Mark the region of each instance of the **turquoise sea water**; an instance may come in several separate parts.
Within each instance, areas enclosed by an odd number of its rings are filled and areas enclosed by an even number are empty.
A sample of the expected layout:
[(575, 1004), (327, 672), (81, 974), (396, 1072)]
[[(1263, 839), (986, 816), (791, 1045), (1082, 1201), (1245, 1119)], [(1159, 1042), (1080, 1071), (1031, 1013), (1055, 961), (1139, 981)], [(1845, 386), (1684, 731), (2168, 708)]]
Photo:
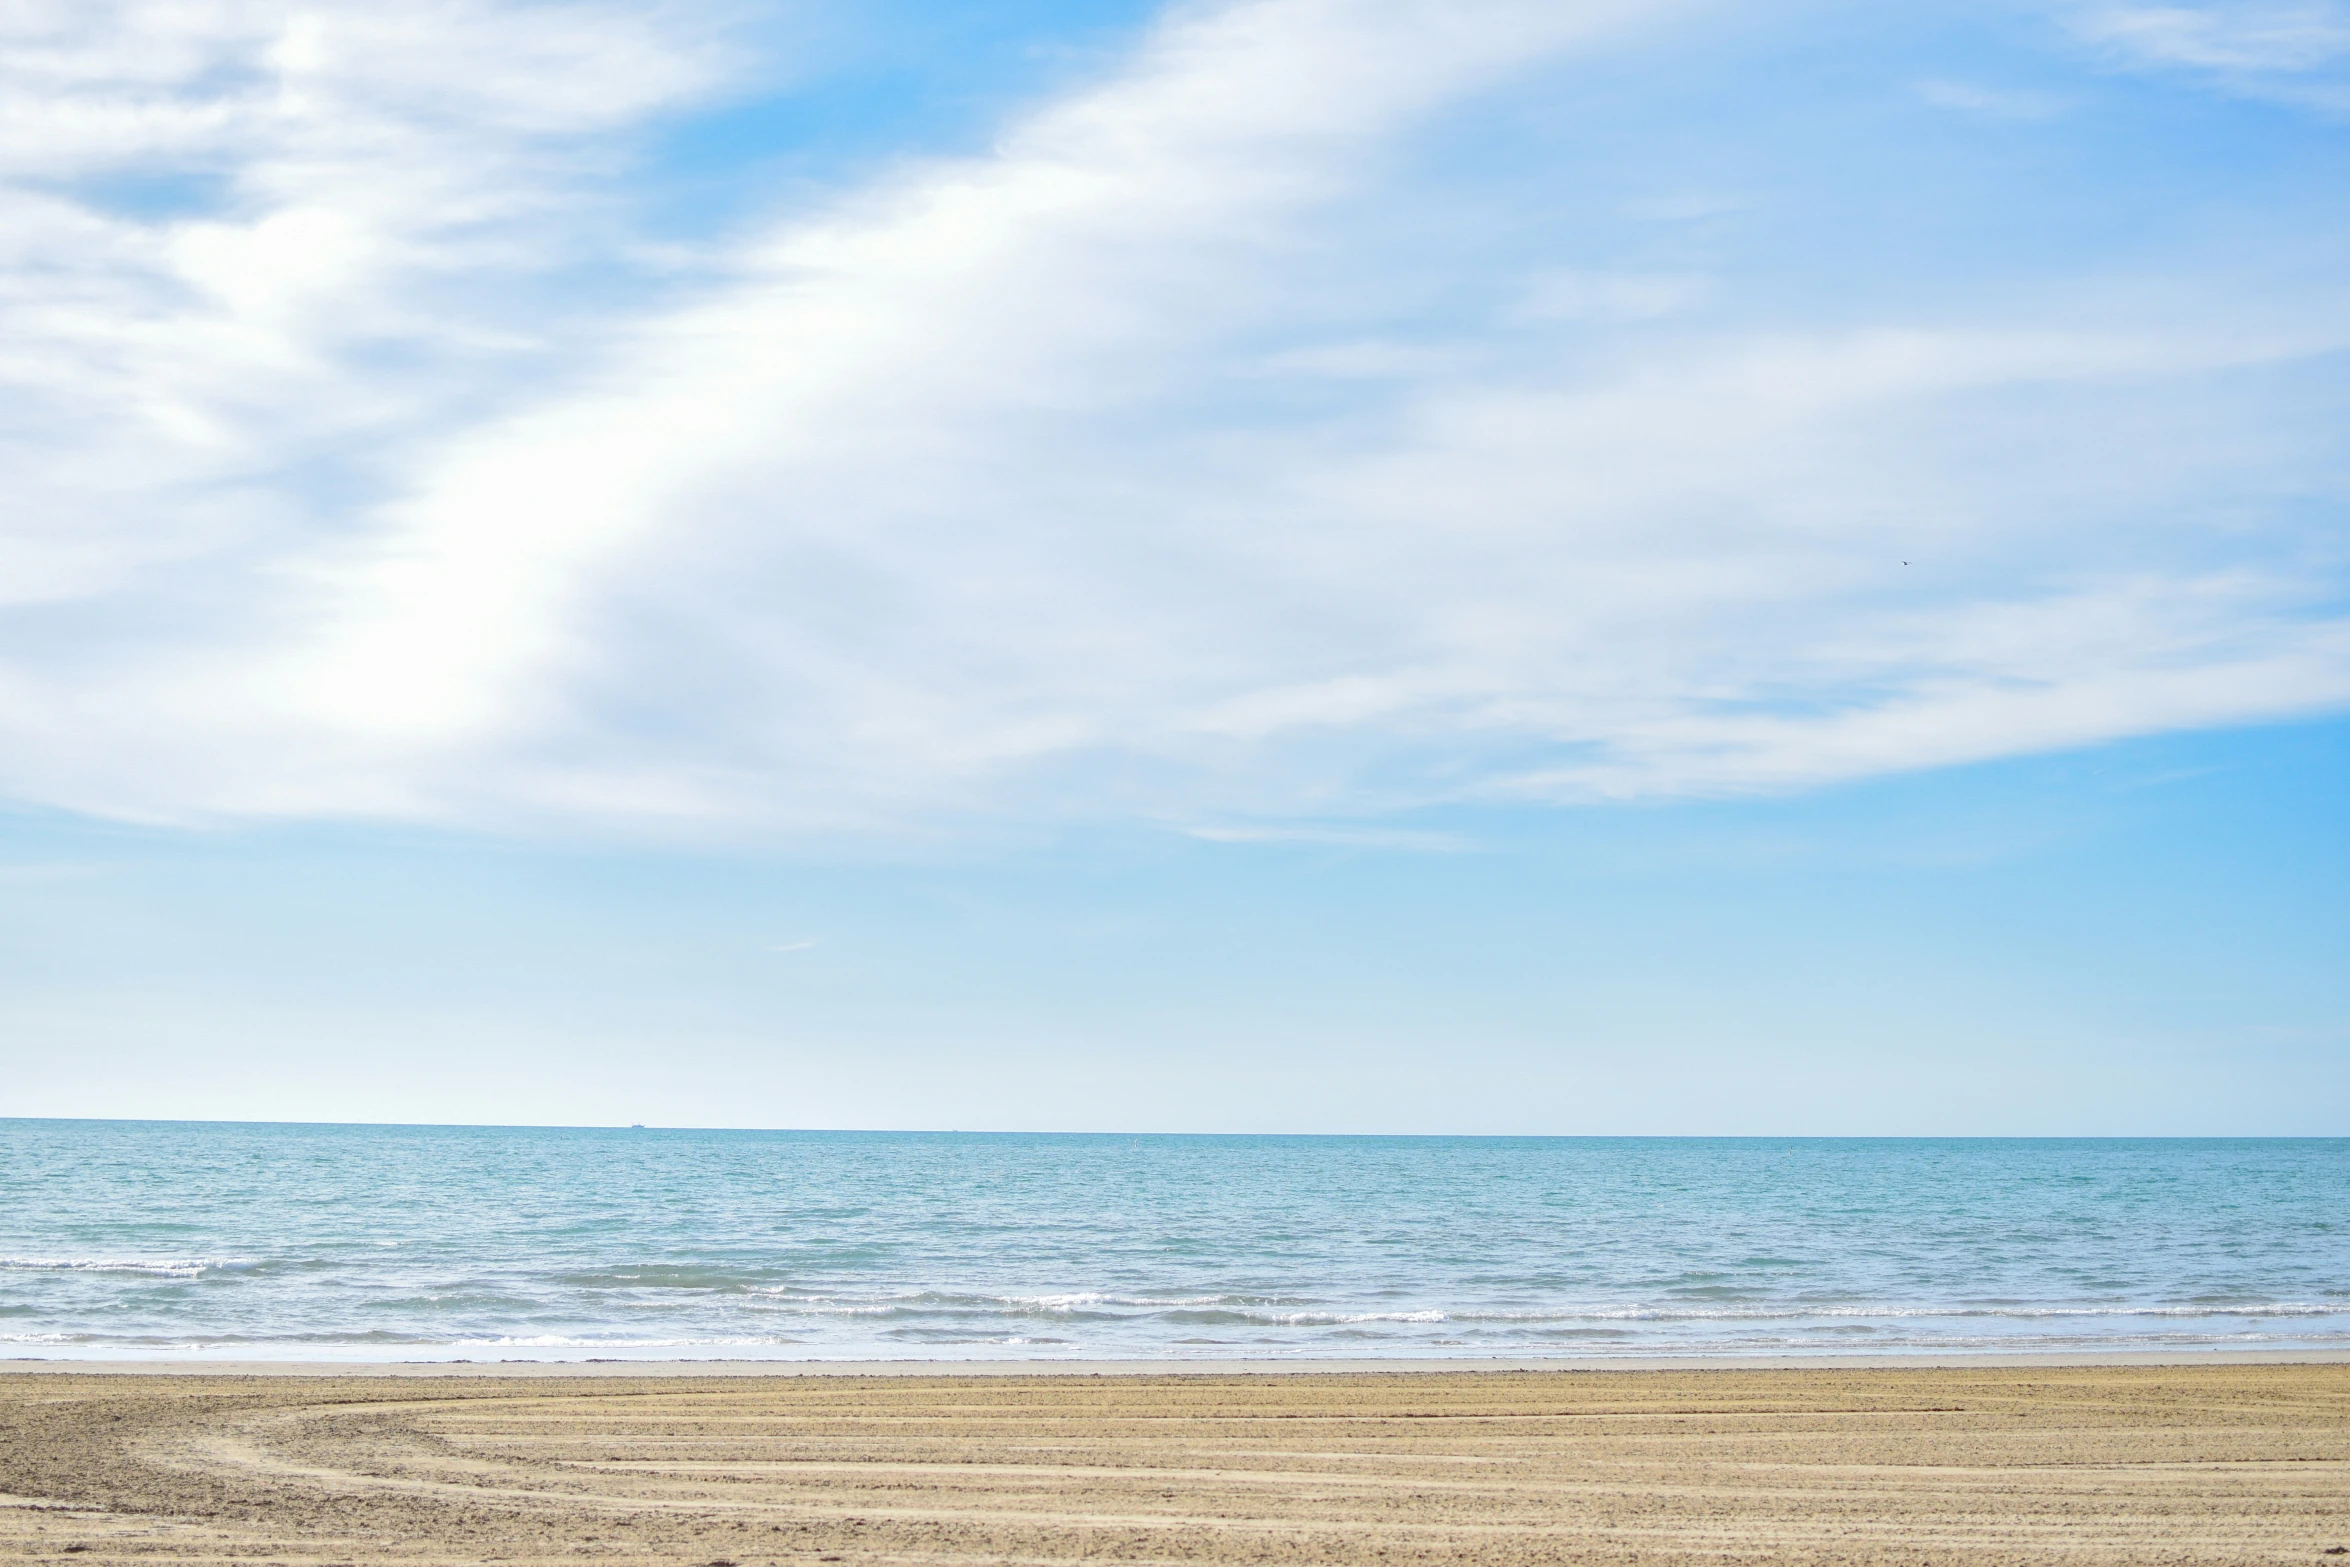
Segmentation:
[(1307, 1138), (506, 1129), (0, 1120), (0, 1356), (405, 1359), (1517, 1356), (2350, 1345), (2350, 1140), (2187, 1141)]

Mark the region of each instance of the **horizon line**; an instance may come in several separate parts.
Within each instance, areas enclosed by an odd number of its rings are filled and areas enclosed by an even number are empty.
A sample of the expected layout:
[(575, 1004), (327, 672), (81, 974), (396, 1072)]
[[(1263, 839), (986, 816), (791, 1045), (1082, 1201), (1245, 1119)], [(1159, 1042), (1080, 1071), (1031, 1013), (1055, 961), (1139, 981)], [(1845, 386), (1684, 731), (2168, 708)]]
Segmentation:
[(2223, 1142), (2350, 1141), (2350, 1133), (2035, 1133), (1569, 1132), (1545, 1133), (1194, 1131), (1049, 1128), (991, 1128), (764, 1126), (709, 1126), (642, 1123), (494, 1122), (436, 1122), (0, 1114), (0, 1124), (29, 1123), (135, 1126), (315, 1128), (425, 1131), (632, 1132), (791, 1136), (1016, 1137), (1093, 1138), (1547, 1142), (1663, 1141), (1834, 1142)]

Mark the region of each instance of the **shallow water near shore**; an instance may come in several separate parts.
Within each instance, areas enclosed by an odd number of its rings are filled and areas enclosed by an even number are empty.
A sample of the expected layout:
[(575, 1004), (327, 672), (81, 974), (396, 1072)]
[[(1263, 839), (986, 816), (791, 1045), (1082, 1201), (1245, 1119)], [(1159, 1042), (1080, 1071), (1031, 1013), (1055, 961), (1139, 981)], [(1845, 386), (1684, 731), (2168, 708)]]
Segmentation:
[(2350, 1347), (2350, 1140), (1640, 1139), (1229, 1137), (331, 1126), (0, 1120), (0, 1357), (334, 1359), (1468, 1357)]

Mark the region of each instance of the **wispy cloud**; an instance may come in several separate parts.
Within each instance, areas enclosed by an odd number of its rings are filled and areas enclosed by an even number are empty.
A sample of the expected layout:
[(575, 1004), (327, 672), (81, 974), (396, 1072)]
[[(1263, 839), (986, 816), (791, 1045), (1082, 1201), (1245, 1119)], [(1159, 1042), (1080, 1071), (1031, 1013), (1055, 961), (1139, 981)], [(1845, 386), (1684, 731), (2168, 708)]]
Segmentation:
[(17, 603), (75, 598), (122, 583), (143, 569), (257, 548), (279, 555), (302, 523), (301, 474), (359, 441), (391, 441), (441, 424), (445, 400), (548, 350), (549, 312), (515, 307), (580, 261), (600, 225), (589, 177), (611, 154), (601, 139), (709, 84), (716, 54), (610, 5), (387, 8), (104, 3), (12, 7), (0, 60), (0, 320), (9, 504), (0, 598)]
[(2336, 111), (2350, 110), (2350, 10), (2333, 0), (2280, 4), (2257, 0), (2195, 5), (2109, 5), (2088, 10), (2077, 23), (2084, 36), (2123, 60), (2146, 67), (2184, 69), (2207, 74), (2246, 92), (2278, 97)]
[(1674, 315), (1703, 302), (1714, 289), (1713, 279), (1686, 273), (1601, 273), (1556, 270), (1538, 276), (1528, 282), (1517, 308), (1520, 318), (1535, 321), (1642, 321)]
[[(627, 251), (610, 171), (637, 127), (721, 80), (722, 55), (665, 10), (470, 7), (387, 24), (337, 12), (157, 12), (171, 25), (58, 13), (19, 61), (25, 218), (0, 298), (23, 413), (17, 551), (4, 574), (21, 609), (0, 682), (0, 782), (21, 799), (150, 817), (352, 813), (593, 828), (939, 830), (940, 825), (1128, 811), (1162, 820), (1351, 824), (1202, 834), (1334, 833), (1384, 809), (1478, 799), (1777, 787), (2350, 703), (2333, 560), (2301, 500), (2330, 482), (2340, 426), (2275, 416), (2350, 344), (2340, 291), (2094, 255), (2006, 279), (1995, 295), (1938, 277), (1856, 313), (1798, 306), (1726, 242), (1659, 238), (1677, 172), (1646, 189), (1557, 195), (1534, 174), (1481, 199), (1578, 213), (1552, 233), (1465, 226), (1435, 259), (1398, 237), (1446, 179), (1407, 155), (1443, 115), (1538, 72), (1570, 73), (1633, 42), (1668, 43), (1681, 13), (1647, 4), (1256, 0), (1173, 13), (1107, 78), (1024, 116), (984, 156), (916, 160), (710, 257), (700, 282), (657, 289), (564, 284)], [(223, 182), (194, 214), (135, 209), (89, 172), (193, 170)]]
[(2056, 94), (2017, 88), (1939, 79), (1919, 82), (1914, 91), (1928, 104), (2000, 120), (2026, 121), (2045, 119), (2064, 111), (2068, 103)]
[(1461, 853), (1475, 848), (1474, 840), (1463, 834), (1442, 831), (1317, 824), (1197, 825), (1186, 830), (1189, 836), (1208, 842), (1376, 849), (1426, 853)]

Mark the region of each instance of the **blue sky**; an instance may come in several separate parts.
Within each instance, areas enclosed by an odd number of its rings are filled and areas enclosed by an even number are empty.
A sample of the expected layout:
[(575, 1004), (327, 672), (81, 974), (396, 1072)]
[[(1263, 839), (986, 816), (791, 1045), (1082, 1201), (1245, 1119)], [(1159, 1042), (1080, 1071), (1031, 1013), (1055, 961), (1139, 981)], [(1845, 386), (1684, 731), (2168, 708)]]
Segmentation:
[(21, 11), (0, 57), (0, 456), (10, 472), (0, 559), (0, 1113), (791, 1125), (1524, 1132), (2350, 1132), (2344, 788), (2350, 757), (2350, 10), (2334, 4), (1763, 5), (1269, 0), (1178, 7), (472, 4), (406, 14), (353, 5), (62, 5)]

